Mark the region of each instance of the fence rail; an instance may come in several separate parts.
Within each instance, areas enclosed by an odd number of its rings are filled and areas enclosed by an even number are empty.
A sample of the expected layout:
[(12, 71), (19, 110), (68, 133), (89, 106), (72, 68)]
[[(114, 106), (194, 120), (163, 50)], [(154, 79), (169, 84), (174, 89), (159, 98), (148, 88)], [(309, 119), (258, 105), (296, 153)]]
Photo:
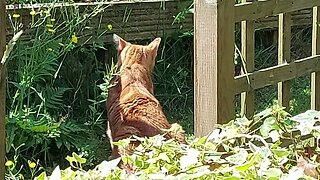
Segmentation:
[(235, 22), (238, 22), (246, 20), (255, 20), (260, 18), (264, 18), (268, 16), (277, 15), (281, 13), (286, 13), (314, 7), (320, 5), (320, 1), (314, 0), (265, 0), (261, 1), (247, 2), (235, 5), (234, 12), (235, 10)]
[[(320, 30), (319, 24), (320, 20), (319, 10), (320, 0), (264, 0), (249, 2), (243, 0), (241, 4), (236, 4), (232, 1), (228, 2), (224, 1), (209, 1), (195, 0), (195, 7), (195, 80), (194, 84), (195, 90), (195, 130), (196, 136), (201, 136), (206, 134), (214, 128), (217, 123), (223, 123), (232, 119), (235, 115), (235, 111), (234, 96), (241, 93), (241, 114), (250, 117), (254, 114), (254, 90), (271, 85), (278, 84), (278, 100), (281, 105), (285, 107), (289, 107), (290, 97), (290, 80), (302, 76), (311, 76), (311, 109), (320, 110)], [(258, 70), (254, 71), (254, 33), (255, 21), (262, 18), (276, 15), (278, 19), (278, 65), (273, 67)], [(313, 30), (312, 43), (312, 56), (302, 59), (292, 60), (290, 56), (291, 38), (291, 31), (293, 24), (293, 19), (292, 14), (296, 11), (308, 9), (312, 9), (313, 15), (312, 26)], [(234, 69), (230, 68), (233, 62), (233, 57), (229, 55), (234, 53), (234, 24), (241, 21), (241, 51), (243, 59), (245, 63), (242, 71), (242, 75), (231, 78)]]

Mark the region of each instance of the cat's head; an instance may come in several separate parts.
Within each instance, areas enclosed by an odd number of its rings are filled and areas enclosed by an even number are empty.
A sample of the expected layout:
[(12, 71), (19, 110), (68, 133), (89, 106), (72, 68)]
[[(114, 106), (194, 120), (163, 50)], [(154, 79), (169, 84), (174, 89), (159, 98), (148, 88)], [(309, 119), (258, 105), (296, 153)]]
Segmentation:
[(161, 41), (161, 38), (157, 38), (155, 39), (149, 44), (145, 46), (132, 44), (126, 41), (114, 33), (113, 38), (114, 42), (118, 51), (118, 65), (120, 68), (129, 67), (134, 64), (140, 64), (148, 70), (152, 72), (155, 63), (155, 59), (157, 55), (158, 48)]

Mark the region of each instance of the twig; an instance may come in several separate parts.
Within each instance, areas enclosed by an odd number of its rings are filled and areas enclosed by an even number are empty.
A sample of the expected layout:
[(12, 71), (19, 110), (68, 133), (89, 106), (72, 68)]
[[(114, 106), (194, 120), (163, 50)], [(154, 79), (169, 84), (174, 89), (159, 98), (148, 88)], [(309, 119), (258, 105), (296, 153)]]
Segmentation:
[(7, 59), (8, 59), (8, 58), (16, 43), (21, 36), (23, 32), (23, 30), (20, 30), (19, 32), (15, 34), (11, 40), (9, 42), (7, 46), (1, 61), (1, 64), (5, 64)]

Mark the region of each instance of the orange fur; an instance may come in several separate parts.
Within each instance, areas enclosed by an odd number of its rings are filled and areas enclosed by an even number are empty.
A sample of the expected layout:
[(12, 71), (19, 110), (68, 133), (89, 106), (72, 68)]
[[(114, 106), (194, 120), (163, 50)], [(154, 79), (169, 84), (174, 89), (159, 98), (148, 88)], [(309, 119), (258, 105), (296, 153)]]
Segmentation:
[[(163, 129), (168, 129), (172, 126), (168, 122), (163, 112), (160, 104), (153, 94), (153, 89), (152, 74), (158, 49), (161, 39), (157, 38), (148, 45), (147, 46), (135, 45), (127, 42), (118, 36), (114, 34), (114, 40), (117, 46), (118, 52), (118, 61), (117, 65), (120, 74), (111, 81), (116, 85), (109, 89), (109, 95), (107, 101), (108, 129), (107, 133), (111, 141), (115, 142), (129, 137), (133, 135), (141, 137), (150, 137), (159, 134), (164, 134)], [(175, 138), (181, 143), (185, 143), (184, 133), (175, 134), (171, 133), (168, 133), (164, 136), (168, 139)], [(115, 147), (113, 147), (111, 158), (115, 158), (120, 156), (122, 151)], [(135, 147), (140, 143), (132, 143), (129, 145), (133, 148)]]

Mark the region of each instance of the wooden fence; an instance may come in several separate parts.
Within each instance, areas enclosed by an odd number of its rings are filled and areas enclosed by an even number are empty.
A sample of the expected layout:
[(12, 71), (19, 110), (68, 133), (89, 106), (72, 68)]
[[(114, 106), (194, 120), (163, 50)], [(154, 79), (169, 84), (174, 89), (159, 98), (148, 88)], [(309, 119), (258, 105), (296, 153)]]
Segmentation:
[(5, 160), (5, 101), (6, 97), (5, 92), (5, 87), (6, 81), (5, 76), (5, 65), (1, 63), (1, 61), (4, 51), (6, 43), (5, 22), (5, 12), (6, 14), (5, 7), (5, 0), (0, 0), (0, 180), (4, 180), (5, 172), (5, 166), (4, 168)]
[[(320, 20), (319, 10), (320, 0), (272, 0), (248, 2), (244, 1), (240, 4), (234, 4), (234, 1), (200, 0), (195, 0), (195, 26), (194, 30), (195, 52), (195, 73), (194, 77), (195, 97), (195, 133), (197, 137), (206, 134), (214, 129), (216, 123), (224, 123), (234, 118), (235, 112), (235, 105), (234, 100), (236, 95), (241, 93), (241, 114), (251, 118), (254, 112), (254, 90), (278, 83), (278, 100), (281, 105), (285, 107), (289, 107), (290, 93), (290, 80), (298, 77), (311, 75), (311, 109), (320, 110), (320, 28), (319, 24)], [(278, 65), (273, 67), (259, 70), (254, 70), (254, 42), (255, 20), (274, 15), (278, 16)], [(290, 57), (292, 17), (291, 14), (296, 11), (305, 9), (312, 9), (313, 14), (312, 25), (313, 23), (312, 48), (312, 55), (306, 58), (293, 61)], [(234, 30), (236, 22), (241, 22), (241, 33), (242, 55), (245, 62), (244, 74), (234, 77), (233, 55), (235, 40)]]
[[(191, 13), (185, 14), (185, 18), (182, 23), (173, 23), (175, 18), (174, 18), (178, 13), (182, 11), (192, 3), (192, 0), (154, 0), (130, 1), (124, 0), (126, 1), (112, 1), (85, 3), (58, 3), (54, 4), (50, 3), (44, 4), (22, 5), (7, 5), (7, 13), (11, 15), (16, 14), (20, 14), (19, 20), (23, 25), (24, 27), (28, 27), (32, 19), (30, 12), (33, 8), (36, 11), (40, 9), (52, 8), (56, 10), (56, 17), (57, 21), (64, 18), (59, 18), (59, 14), (61, 15), (65, 11), (77, 8), (80, 14), (87, 11), (92, 11), (95, 7), (100, 6), (106, 7), (103, 12), (100, 13), (94, 18), (86, 26), (91, 28), (84, 29), (78, 34), (79, 42), (86, 42), (90, 39), (94, 39), (98, 36), (106, 42), (104, 43), (112, 43), (112, 35), (115, 33), (119, 35), (127, 40), (132, 41), (149, 39), (160, 36), (167, 36), (176, 31), (187, 30), (192, 30), (193, 26), (193, 18)], [(7, 30), (8, 34), (7, 41), (13, 36), (13, 27), (7, 25)], [(101, 32), (105, 31), (106, 27), (111, 24), (112, 25), (112, 29), (108, 31), (101, 37)], [(26, 39), (30, 38), (28, 35), (30, 29), (23, 34), (22, 39)], [(6, 22), (10, 24), (9, 17)]]

